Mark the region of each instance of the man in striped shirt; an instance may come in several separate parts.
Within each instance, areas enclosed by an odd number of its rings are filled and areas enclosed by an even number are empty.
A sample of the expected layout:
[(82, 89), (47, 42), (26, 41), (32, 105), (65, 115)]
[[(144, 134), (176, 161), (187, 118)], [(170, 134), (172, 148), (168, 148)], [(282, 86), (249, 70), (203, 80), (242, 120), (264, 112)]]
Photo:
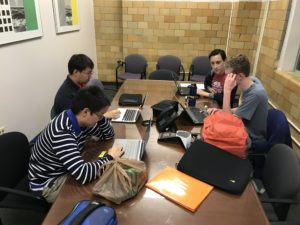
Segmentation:
[(74, 99), (72, 104), (71, 109), (65, 110), (49, 123), (47, 127), (42, 131), (33, 147), (30, 159), (29, 168), (30, 189), (38, 194), (42, 195), (48, 202), (53, 202), (66, 178), (69, 175), (73, 176), (78, 182), (84, 184), (96, 179), (99, 174), (101, 175), (105, 169), (105, 164), (114, 158), (122, 156), (123, 152), (122, 147), (114, 147), (108, 150), (108, 154), (102, 158), (92, 162), (88, 162), (83, 159), (81, 154), (88, 137), (95, 136), (101, 139), (111, 139), (114, 135), (114, 131), (110, 123), (103, 115), (107, 110), (109, 106), (109, 101), (100, 89), (94, 85), (80, 90)]

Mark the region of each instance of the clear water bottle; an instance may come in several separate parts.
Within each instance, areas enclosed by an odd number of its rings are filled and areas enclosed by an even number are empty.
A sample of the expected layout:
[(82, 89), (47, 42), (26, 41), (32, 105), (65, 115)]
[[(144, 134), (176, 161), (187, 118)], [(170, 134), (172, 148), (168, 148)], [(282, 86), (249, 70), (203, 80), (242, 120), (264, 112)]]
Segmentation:
[(204, 107), (203, 112), (206, 117), (208, 114), (207, 110), (208, 108), (207, 104), (206, 106), (205, 104)]

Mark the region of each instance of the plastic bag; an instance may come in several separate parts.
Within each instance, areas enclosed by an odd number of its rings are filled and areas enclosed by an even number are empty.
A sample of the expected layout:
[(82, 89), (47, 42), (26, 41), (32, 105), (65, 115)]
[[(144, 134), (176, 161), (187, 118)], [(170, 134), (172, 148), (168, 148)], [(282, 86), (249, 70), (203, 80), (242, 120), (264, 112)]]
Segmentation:
[(144, 185), (147, 180), (147, 172), (145, 162), (141, 161), (132, 160), (120, 158), (110, 162), (107, 166), (108, 167), (104, 173), (100, 178), (93, 188), (93, 194), (101, 196), (117, 204), (119, 204), (124, 201), (133, 197), (137, 194)]

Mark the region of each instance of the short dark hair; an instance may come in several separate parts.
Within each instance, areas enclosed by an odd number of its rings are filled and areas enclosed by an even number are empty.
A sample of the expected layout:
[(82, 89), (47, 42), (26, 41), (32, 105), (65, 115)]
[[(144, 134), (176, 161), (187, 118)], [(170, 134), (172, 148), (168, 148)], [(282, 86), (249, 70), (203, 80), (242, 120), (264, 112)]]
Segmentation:
[(237, 74), (239, 73), (243, 73), (247, 78), (250, 74), (250, 64), (249, 59), (244, 55), (240, 54), (238, 55), (233, 57), (226, 63), (226, 67), (229, 68), (231, 68), (233, 73)]
[(109, 100), (98, 86), (89, 86), (79, 90), (79, 91), (75, 97), (72, 102), (71, 107), (72, 112), (76, 115), (82, 110), (85, 108), (87, 108), (93, 113), (97, 112), (105, 107), (109, 106), (110, 105), (110, 101)]
[(225, 61), (227, 57), (225, 51), (221, 49), (213, 49), (215, 50), (211, 51), (208, 57), (209, 59), (213, 56), (218, 55), (220, 54), (223, 61)]
[(69, 60), (68, 64), (68, 68), (69, 74), (71, 74), (73, 73), (75, 69), (79, 71), (80, 72), (86, 69), (87, 68), (93, 69), (94, 68), (94, 64), (92, 60), (87, 56), (83, 54), (73, 54)]

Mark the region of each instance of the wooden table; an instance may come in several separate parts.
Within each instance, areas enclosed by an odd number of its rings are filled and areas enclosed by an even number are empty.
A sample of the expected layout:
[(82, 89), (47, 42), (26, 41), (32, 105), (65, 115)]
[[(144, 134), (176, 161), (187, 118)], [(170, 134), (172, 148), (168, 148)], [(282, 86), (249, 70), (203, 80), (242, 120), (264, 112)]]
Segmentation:
[[(64, 185), (58, 197), (52, 206), (43, 223), (45, 225), (51, 225), (56, 224), (63, 219), (78, 201), (85, 199), (92, 199), (104, 202), (112, 206), (116, 209), (118, 220), (120, 225), (159, 225), (163, 224), (172, 225), (191, 225), (195, 224), (212, 225), (262, 225), (269, 224), (259, 200), (251, 184), (249, 184), (241, 195), (235, 195), (229, 194), (215, 188), (200, 206), (194, 214), (175, 204), (149, 189), (144, 188), (132, 199), (124, 202), (120, 205), (116, 205), (96, 196), (91, 193), (92, 188), (97, 181), (84, 185), (77, 183), (71, 176)], [(135, 93), (148, 94), (141, 116), (136, 124), (113, 123), (115, 129), (117, 138), (142, 138), (146, 128), (141, 125), (141, 121), (148, 119), (152, 116), (152, 111), (151, 106), (163, 99), (173, 99), (176, 88), (174, 82), (168, 81), (140, 80), (127, 80), (121, 87), (115, 97), (110, 109), (118, 108), (117, 104), (120, 94), (125, 93)], [(148, 175), (150, 179), (154, 176), (161, 170), (167, 166), (174, 167), (184, 153), (183, 147), (175, 143), (157, 142), (158, 133), (154, 125), (151, 130), (150, 137), (146, 147), (146, 151), (144, 158), (148, 168)], [(102, 142), (91, 142), (86, 146), (86, 150), (84, 156), (87, 160), (91, 160), (95, 159), (99, 152), (109, 147), (113, 144), (113, 140)], [(193, 126), (187, 121), (181, 118), (176, 121), (178, 128), (195, 132), (200, 132), (200, 126)], [(204, 98), (197, 100), (197, 106), (202, 107), (205, 105), (212, 106), (215, 104)], [(182, 96), (179, 101), (184, 101)]]

